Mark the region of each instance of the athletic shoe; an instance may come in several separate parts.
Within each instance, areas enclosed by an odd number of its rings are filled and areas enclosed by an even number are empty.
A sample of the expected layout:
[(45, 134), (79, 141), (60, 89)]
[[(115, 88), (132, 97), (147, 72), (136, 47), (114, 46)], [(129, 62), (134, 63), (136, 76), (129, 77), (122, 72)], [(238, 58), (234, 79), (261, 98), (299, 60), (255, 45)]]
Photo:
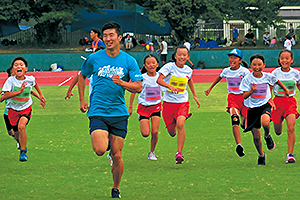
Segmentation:
[(18, 150), (20, 150), (20, 143), (18, 141), (16, 144)]
[(241, 144), (238, 144), (236, 147), (236, 151), (239, 156), (242, 157), (245, 155), (243, 148)]
[(20, 153), (20, 156), (19, 161), (24, 162), (22, 161), (27, 161), (28, 157), (25, 152), (21, 152), (23, 153)]
[(288, 152), (286, 160), (286, 164), (291, 163), (295, 163), (295, 159), (293, 155), (289, 153)]
[(118, 189), (113, 188), (111, 194), (113, 199), (114, 198), (121, 198), (120, 193)]
[(275, 143), (272, 139), (271, 135), (269, 133), (269, 135), (264, 137), (264, 138), (266, 142), (267, 147), (270, 151), (274, 149), (275, 147)]
[(258, 165), (265, 165), (265, 161), (266, 155), (265, 152), (263, 156), (259, 156), (258, 159)]
[(182, 164), (182, 163), (184, 160), (184, 158), (181, 152), (177, 152), (175, 156), (176, 164)]
[(157, 159), (154, 152), (150, 151), (149, 151), (148, 155), (148, 159), (151, 160), (157, 160)]
[(111, 156), (111, 152), (110, 150), (107, 156), (108, 161), (109, 161), (111, 167), (113, 164), (113, 160)]

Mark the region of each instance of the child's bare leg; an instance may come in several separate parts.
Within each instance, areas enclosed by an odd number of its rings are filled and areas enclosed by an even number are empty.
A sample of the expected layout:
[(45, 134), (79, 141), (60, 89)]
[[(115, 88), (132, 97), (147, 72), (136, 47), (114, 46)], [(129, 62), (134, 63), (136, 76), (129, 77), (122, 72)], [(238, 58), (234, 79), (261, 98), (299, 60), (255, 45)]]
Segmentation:
[(293, 151), (295, 142), (295, 121), (296, 119), (295, 114), (291, 114), (286, 117), (287, 129), (288, 136), (287, 140), (288, 148), (288, 153), (291, 153), (292, 155)]
[(252, 131), (254, 144), (259, 154), (259, 155), (263, 155), (264, 153), (262, 148), (262, 144), (261, 137), (260, 129), (253, 128)]
[(230, 113), (232, 120), (232, 127), (233, 133), (236, 143), (237, 144), (241, 144), (240, 128), (239, 127), (239, 113), (238, 109), (234, 108), (230, 108)]
[(151, 119), (152, 128), (151, 135), (151, 151), (154, 152), (156, 145), (158, 141), (158, 132), (160, 121), (160, 117), (158, 116), (153, 116)]
[(19, 139), (20, 147), (21, 150), (26, 150), (27, 140), (26, 126), (28, 121), (29, 120), (25, 117), (21, 117), (18, 124)]
[(140, 127), (141, 133), (143, 137), (148, 137), (150, 134), (150, 124), (149, 119), (143, 119), (141, 120), (140, 121)]
[(261, 117), (261, 123), (264, 129), (264, 135), (267, 136), (269, 135), (270, 131), (270, 116), (266, 114), (263, 114)]
[(276, 135), (281, 135), (282, 131), (283, 121), (280, 123), (274, 123), (274, 128)]
[(186, 122), (186, 117), (184, 116), (178, 116), (177, 119), (176, 123), (176, 127), (178, 131), (177, 142), (178, 150), (176, 151), (181, 152), (182, 152), (185, 140), (186, 134), (184, 126), (185, 120)]

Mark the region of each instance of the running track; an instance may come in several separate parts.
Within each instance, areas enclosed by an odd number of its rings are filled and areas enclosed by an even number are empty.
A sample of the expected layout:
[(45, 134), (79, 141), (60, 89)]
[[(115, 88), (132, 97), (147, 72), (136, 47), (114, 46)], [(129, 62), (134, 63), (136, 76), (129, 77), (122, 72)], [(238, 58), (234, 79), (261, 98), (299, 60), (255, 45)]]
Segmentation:
[[(57, 86), (61, 84), (63, 86), (68, 86), (72, 82), (73, 78), (77, 75), (78, 71), (66, 71), (64, 72), (27, 72), (26, 75), (31, 75), (35, 76), (37, 81), (40, 86)], [(193, 76), (192, 78), (195, 83), (212, 83), (216, 77), (218, 77), (222, 70), (222, 69), (197, 69), (193, 70)], [(0, 73), (0, 87), (2, 87), (4, 83), (7, 78), (7, 74), (5, 73)], [(266, 72), (270, 72), (275, 68), (267, 68), (263, 70)], [(223, 79), (222, 78), (221, 82), (225, 82), (227, 80)]]

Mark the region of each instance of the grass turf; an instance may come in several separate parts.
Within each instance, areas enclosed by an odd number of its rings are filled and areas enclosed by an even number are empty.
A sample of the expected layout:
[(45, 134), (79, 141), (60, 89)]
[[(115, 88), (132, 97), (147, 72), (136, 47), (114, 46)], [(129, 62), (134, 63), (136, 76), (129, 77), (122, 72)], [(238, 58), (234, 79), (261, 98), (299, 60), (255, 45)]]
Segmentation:
[[(242, 142), (246, 155), (240, 159), (235, 151), (235, 144), (232, 132), (229, 114), (225, 112), (227, 101), (226, 83), (219, 83), (207, 98), (204, 94), (204, 90), (208, 88), (211, 83), (199, 83), (195, 85), (201, 105), (200, 109), (196, 109), (196, 103), (190, 98), (192, 117), (186, 121), (185, 126), (187, 135), (183, 153), (186, 161), (181, 165), (175, 165), (175, 154), (177, 149), (176, 138), (171, 138), (166, 130), (162, 119), (159, 131), (159, 139), (156, 150), (158, 161), (151, 161), (146, 158), (150, 147), (150, 137), (146, 138), (141, 137), (136, 112), (129, 119), (128, 133), (123, 150), (123, 156), (125, 168), (120, 187), (122, 199), (251, 199), (277, 199), (298, 198), (299, 178), (297, 153), (299, 149), (299, 143), (296, 139), (294, 154), (297, 160), (295, 164), (285, 164), (287, 149), (286, 140), (287, 136), (285, 123), (282, 136), (275, 136), (271, 123), (271, 132), (277, 147), (271, 152), (267, 150), (266, 145), (262, 146), (267, 155), (266, 166), (257, 166), (258, 154), (254, 146), (251, 133), (242, 133)], [(102, 157), (96, 156), (91, 148), (87, 117), (79, 111), (79, 104), (77, 88), (74, 88), (74, 96), (69, 100), (63, 100), (68, 87), (41, 87), (47, 100), (46, 111), (38, 106), (38, 102), (34, 98), (33, 113), (32, 118), (27, 128), (28, 138), (28, 162), (18, 162), (19, 152), (15, 146), (15, 142), (6, 132), (3, 117), (0, 126), (0, 149), (1, 153), (0, 162), (0, 199), (109, 199), (113, 182), (109, 164), (106, 155)], [(296, 122), (296, 138), (300, 123)], [(129, 101), (129, 94), (126, 92), (126, 100)], [(133, 107), (136, 111), (137, 98)]]

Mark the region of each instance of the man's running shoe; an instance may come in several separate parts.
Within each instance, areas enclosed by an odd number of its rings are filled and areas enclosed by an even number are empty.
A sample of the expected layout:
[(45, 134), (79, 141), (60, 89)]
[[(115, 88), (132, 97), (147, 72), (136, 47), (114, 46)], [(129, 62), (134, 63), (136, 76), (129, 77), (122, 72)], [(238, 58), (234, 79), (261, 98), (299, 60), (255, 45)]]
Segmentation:
[(110, 150), (107, 156), (108, 161), (109, 161), (111, 167), (113, 164), (113, 160), (111, 156), (111, 152)]
[(20, 153), (20, 156), (19, 161), (23, 162), (26, 161), (27, 161), (28, 157), (25, 152), (21, 152), (23, 153)]
[(20, 150), (20, 143), (18, 141), (16, 144), (18, 150)]
[(274, 149), (275, 147), (275, 143), (272, 138), (270, 134), (269, 135), (264, 137), (264, 138), (266, 142), (267, 147), (270, 151)]
[(113, 188), (111, 194), (113, 199), (114, 198), (121, 198), (120, 193), (118, 189)]
[(238, 144), (236, 147), (236, 151), (239, 156), (242, 157), (245, 155), (243, 148), (241, 144)]
[(148, 155), (148, 159), (151, 160), (157, 160), (157, 159), (154, 152), (150, 151), (149, 151)]
[(265, 165), (265, 161), (266, 155), (265, 152), (263, 156), (259, 156), (258, 159), (258, 165)]
[(295, 159), (293, 155), (289, 153), (288, 152), (286, 160), (286, 164), (291, 163), (295, 163)]
[(177, 152), (175, 156), (176, 164), (182, 164), (182, 163), (184, 160), (184, 158), (181, 152)]

